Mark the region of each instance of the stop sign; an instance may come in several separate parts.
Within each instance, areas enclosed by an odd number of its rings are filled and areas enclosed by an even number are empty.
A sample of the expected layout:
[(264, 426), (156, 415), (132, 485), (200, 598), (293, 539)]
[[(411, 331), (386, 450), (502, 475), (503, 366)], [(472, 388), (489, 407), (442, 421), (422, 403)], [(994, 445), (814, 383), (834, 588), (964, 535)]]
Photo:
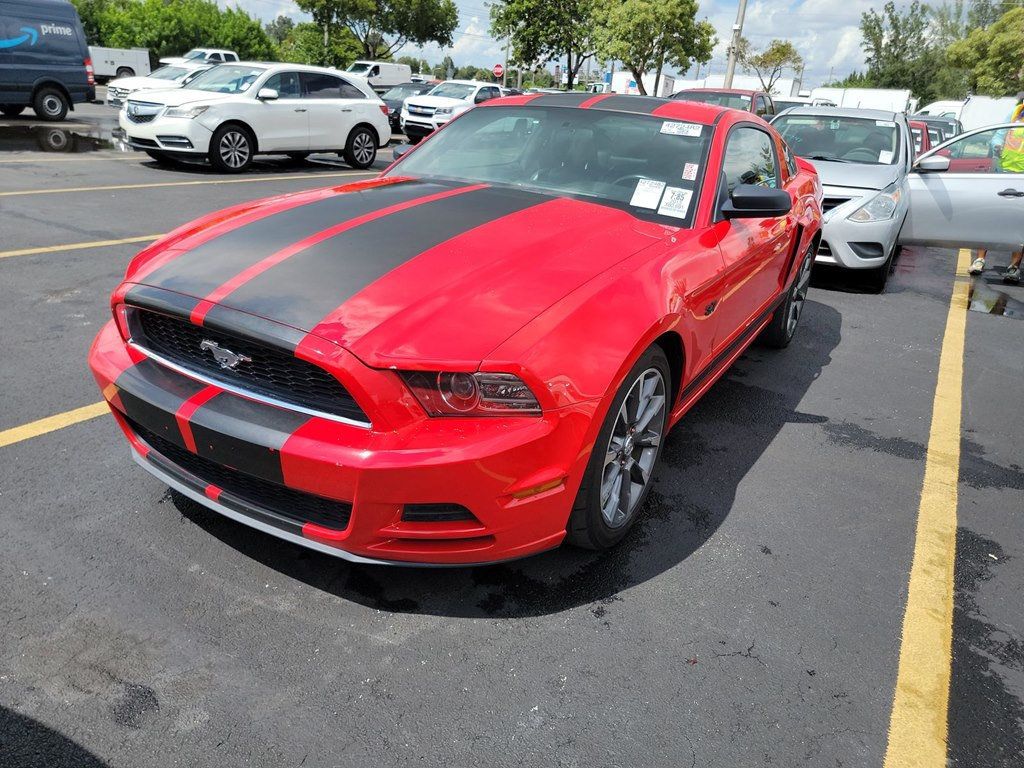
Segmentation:
[(494, 65), (492, 72), (495, 78), (501, 78), (504, 72), (504, 69), (502, 64), (499, 63)]

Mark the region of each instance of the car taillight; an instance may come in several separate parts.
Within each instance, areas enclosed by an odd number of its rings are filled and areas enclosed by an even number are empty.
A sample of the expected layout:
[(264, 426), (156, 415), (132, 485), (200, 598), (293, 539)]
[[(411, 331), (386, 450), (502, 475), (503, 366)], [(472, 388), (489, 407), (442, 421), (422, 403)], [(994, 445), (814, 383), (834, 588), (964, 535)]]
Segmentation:
[(526, 384), (514, 375), (502, 373), (484, 373), (400, 371), (401, 377), (423, 407), (430, 416), (473, 416), (536, 415), (541, 413), (541, 408), (535, 396)]
[(380, 104), (379, 107), (382, 112), (385, 116), (389, 116), (389, 110), (386, 104)]
[(95, 85), (95, 81), (94, 70), (91, 58), (85, 58), (83, 62), (86, 70), (87, 76), (87, 81), (88, 85), (93, 86)]

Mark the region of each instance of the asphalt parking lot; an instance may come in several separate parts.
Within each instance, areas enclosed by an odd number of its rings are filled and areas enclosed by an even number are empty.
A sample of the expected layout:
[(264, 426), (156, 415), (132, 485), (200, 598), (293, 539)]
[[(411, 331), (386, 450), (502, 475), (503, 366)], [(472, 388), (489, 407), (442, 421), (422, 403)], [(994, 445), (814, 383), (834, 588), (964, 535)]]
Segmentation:
[[(104, 416), (86, 364), (87, 345), (109, 315), (108, 296), (132, 255), (150, 239), (204, 213), (255, 198), (369, 177), (326, 155), (298, 166), (268, 159), (241, 177), (222, 177), (203, 167), (166, 169), (110, 143), (111, 111), (91, 106), (73, 114), (69, 151), (42, 151), (31, 120), (0, 121), (0, 389), (0, 766), (383, 766), (387, 765), (608, 766), (881, 766), (891, 728), (928, 728), (926, 714), (900, 708), (901, 694), (927, 687), (903, 631), (913, 568), (955, 567), (949, 700), (930, 703), (948, 713), (949, 766), (1020, 766), (1024, 761), (1024, 478), (1022, 409), (1024, 290), (998, 281), (1007, 253), (990, 254), (991, 270), (976, 280), (957, 275), (965, 257), (955, 249), (906, 249), (885, 294), (870, 296), (836, 273), (818, 272), (796, 341), (782, 353), (754, 346), (671, 434), (643, 522), (615, 551), (600, 555), (566, 548), (515, 563), (474, 569), (428, 570), (355, 566), (264, 536), (170, 493), (133, 463), (113, 420)], [(944, 500), (956, 554), (927, 526)], [(919, 630), (951, 625), (938, 606), (928, 604)], [(933, 479), (945, 471), (954, 479), (946, 493)], [(922, 487), (940, 490), (932, 506), (922, 502)]]

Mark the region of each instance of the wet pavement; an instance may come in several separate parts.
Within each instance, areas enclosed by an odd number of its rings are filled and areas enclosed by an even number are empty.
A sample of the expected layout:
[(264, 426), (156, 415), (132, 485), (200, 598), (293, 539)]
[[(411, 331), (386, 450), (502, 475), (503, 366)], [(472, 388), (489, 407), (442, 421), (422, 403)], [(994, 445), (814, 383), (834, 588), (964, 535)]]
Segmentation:
[[(870, 296), (830, 272), (817, 273), (797, 338), (785, 352), (753, 347), (671, 433), (643, 521), (618, 549), (601, 555), (567, 548), (519, 562), (483, 568), (430, 571), (353, 566), (240, 527), (172, 493), (133, 465), (113, 421), (103, 417), (0, 449), (0, 766), (385, 766), (390, 765), (603, 766), (879, 766), (884, 755), (940, 348), (957, 259), (955, 250), (906, 249), (886, 293)], [(950, 718), (950, 762), (958, 768), (1021, 765), (1024, 760), (1024, 616), (1024, 503), (1021, 324), (1012, 316), (1024, 296), (998, 279), (1008, 254), (989, 254), (994, 270), (975, 281), (972, 305), (1003, 302), (1002, 313), (968, 312)], [(37, 150), (15, 150), (18, 164), (0, 165), (0, 251), (165, 232), (207, 211), (258, 197), (340, 182), (341, 164), (309, 163), (300, 169), (270, 160), (239, 183), (226, 184), (207, 168), (163, 169), (140, 156), (100, 146), (70, 160)], [(109, 315), (107, 298), (139, 244), (0, 258), (3, 284), (0, 430), (97, 401), (84, 363), (89, 341)]]

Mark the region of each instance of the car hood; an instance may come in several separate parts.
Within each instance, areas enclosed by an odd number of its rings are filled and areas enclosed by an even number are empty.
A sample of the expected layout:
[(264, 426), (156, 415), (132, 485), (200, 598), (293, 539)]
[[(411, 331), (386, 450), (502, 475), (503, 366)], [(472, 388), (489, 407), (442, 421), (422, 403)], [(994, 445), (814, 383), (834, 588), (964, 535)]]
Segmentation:
[(411, 105), (436, 108), (454, 106), (463, 107), (471, 105), (473, 103), (467, 100), (436, 96), (426, 95), (410, 97), (406, 99), (406, 104)]
[(147, 102), (160, 104), (171, 107), (200, 102), (205, 103), (214, 103), (227, 100), (238, 95), (205, 91), (180, 87), (175, 88), (166, 88), (158, 90), (147, 90), (144, 99)]
[(902, 175), (902, 169), (900, 165), (877, 165), (858, 163), (848, 163), (817, 160), (809, 160), (815, 168), (823, 185), (861, 189), (879, 190), (895, 182)]
[(173, 81), (157, 78), (142, 76), (129, 77), (121, 78), (109, 81), (108, 87), (119, 88), (123, 88), (132, 91), (146, 89), (172, 89), (180, 87), (176, 85)]
[(172, 291), (179, 311), (223, 325), (231, 316), (254, 315), (337, 343), (371, 366), (397, 365), (403, 360), (477, 362), (537, 315), (618, 262), (665, 238), (666, 228), (640, 221), (626, 212), (598, 204), (509, 188), (388, 178), (246, 204), (188, 226), (140, 254), (130, 267), (126, 281)]

